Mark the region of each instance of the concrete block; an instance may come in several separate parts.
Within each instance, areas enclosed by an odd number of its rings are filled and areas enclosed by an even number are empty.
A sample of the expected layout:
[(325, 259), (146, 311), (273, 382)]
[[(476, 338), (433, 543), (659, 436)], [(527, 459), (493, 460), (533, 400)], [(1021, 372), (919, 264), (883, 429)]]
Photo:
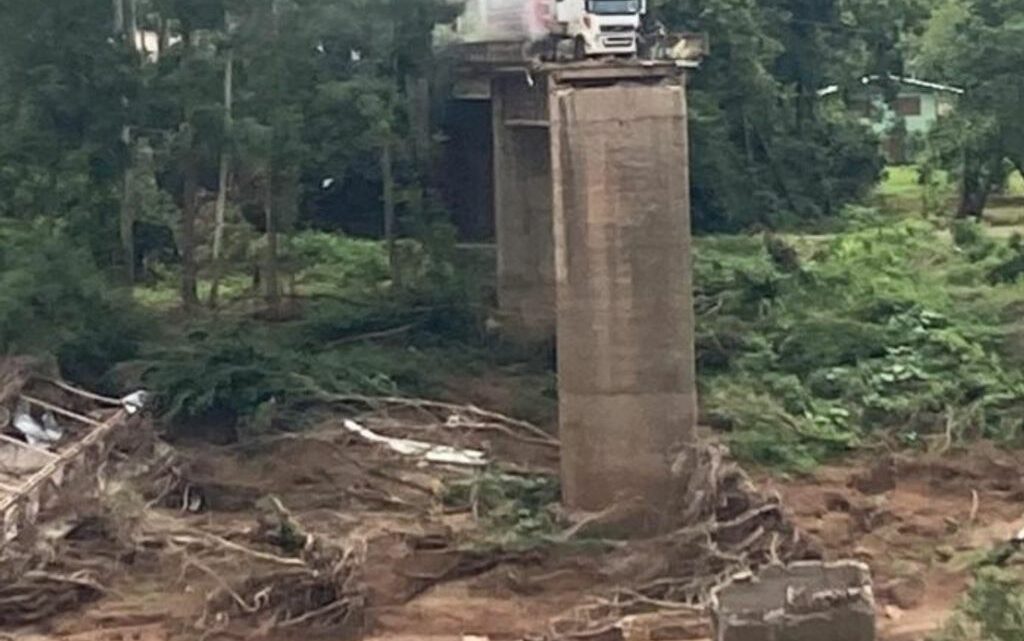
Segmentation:
[(837, 563), (805, 562), (765, 568), (757, 576), (739, 577), (714, 591), (712, 605), (716, 641), (875, 641), (875, 605), (869, 568), (860, 562), (846, 561)]

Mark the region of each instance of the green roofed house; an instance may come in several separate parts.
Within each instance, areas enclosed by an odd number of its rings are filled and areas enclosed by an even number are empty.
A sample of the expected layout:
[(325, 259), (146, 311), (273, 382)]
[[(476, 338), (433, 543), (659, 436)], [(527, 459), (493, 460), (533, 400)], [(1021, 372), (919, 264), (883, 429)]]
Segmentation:
[[(955, 107), (957, 100), (965, 91), (960, 88), (914, 78), (891, 75), (886, 79), (880, 76), (867, 76), (862, 79), (861, 86), (850, 94), (849, 104), (882, 139), (884, 152), (890, 162), (903, 163), (911, 161), (917, 142), (927, 133), (939, 118), (951, 112)], [(819, 96), (824, 97), (839, 94), (839, 86), (830, 86), (819, 91)]]

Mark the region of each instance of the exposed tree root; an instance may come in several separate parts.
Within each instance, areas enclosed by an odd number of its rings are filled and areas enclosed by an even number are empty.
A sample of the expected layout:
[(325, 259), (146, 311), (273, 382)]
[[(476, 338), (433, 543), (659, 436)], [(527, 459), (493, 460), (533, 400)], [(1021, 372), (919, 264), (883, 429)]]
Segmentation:
[[(552, 621), (547, 636), (549, 640), (611, 638), (621, 630), (630, 616), (660, 612), (672, 613), (674, 620), (691, 612), (695, 622), (704, 618), (712, 589), (733, 575), (771, 563), (818, 556), (789, 521), (777, 497), (767, 497), (760, 493), (741, 469), (728, 461), (728, 451), (719, 445), (699, 445), (687, 449), (679, 456), (674, 472), (680, 483), (679, 501), (672, 513), (677, 527), (670, 533), (620, 549), (620, 562), (634, 571), (638, 564), (651, 569), (656, 575), (645, 582), (617, 589)], [(626, 582), (629, 576), (609, 576), (613, 582)]]

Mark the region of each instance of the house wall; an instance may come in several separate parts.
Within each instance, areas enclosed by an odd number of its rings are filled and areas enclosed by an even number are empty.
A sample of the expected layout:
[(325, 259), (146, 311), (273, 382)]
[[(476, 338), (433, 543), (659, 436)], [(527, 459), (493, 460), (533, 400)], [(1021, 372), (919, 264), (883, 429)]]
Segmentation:
[[(935, 93), (904, 89), (898, 95), (895, 102), (916, 100), (920, 102), (920, 113), (916, 115), (904, 115), (903, 117), (908, 133), (926, 133), (935, 123), (940, 113), (939, 100)], [(899, 117), (893, 106), (886, 102), (882, 95), (875, 95), (871, 97), (872, 105), (872, 114), (869, 120), (874, 131), (878, 134), (883, 136), (888, 134), (897, 123)]]

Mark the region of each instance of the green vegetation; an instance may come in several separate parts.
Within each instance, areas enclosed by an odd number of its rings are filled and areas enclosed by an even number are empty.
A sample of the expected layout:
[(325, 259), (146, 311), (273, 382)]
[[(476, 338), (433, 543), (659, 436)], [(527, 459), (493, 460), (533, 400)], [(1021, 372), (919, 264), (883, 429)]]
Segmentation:
[[(317, 391), (428, 394), (440, 389), (451, 370), (480, 371), (504, 360), (529, 360), (536, 370), (548, 366), (491, 338), (484, 321), (493, 302), (484, 279), (456, 256), (455, 235), (437, 193), (438, 128), (429, 96), (446, 92), (446, 63), (432, 48), (432, 32), (457, 12), (444, 0), (216, 0), (123, 0), (83, 3), (10, 3), (0, 14), (0, 339), (4, 352), (50, 352), (72, 377), (98, 381), (115, 365), (118, 378), (148, 384), (159, 393), (167, 419), (183, 433), (301, 427), (304, 408)], [(908, 445), (969, 436), (1020, 439), (1019, 279), (1024, 271), (1024, 247), (1014, 232), (1022, 192), (1018, 92), (1020, 8), (991, 0), (818, 0), (657, 0), (652, 11), (671, 29), (708, 32), (715, 52), (691, 83), (694, 218), (697, 231), (738, 233), (698, 240), (700, 382), (708, 421), (728, 432), (736, 452), (749, 459), (801, 469), (872, 439), (893, 437)], [(872, 201), (870, 192), (883, 173), (876, 140), (842, 104), (865, 73), (901, 73), (907, 69), (969, 88), (963, 106), (930, 139), (920, 168), (891, 168)], [(959, 190), (984, 196), (990, 219), (1007, 225), (1000, 240), (974, 224), (949, 221)], [(542, 419), (536, 401), (545, 391), (517, 396)], [(837, 99), (821, 101), (821, 87), (838, 84)], [(806, 229), (828, 230), (832, 236), (788, 236)], [(134, 30), (155, 36), (141, 48)]]
[(734, 231), (756, 226), (775, 228), (782, 226), (822, 227), (839, 215), (845, 205), (866, 195), (881, 174), (882, 164), (876, 138), (841, 103), (821, 100), (818, 91), (828, 85), (839, 84), (843, 96), (866, 75), (900, 66), (905, 42), (928, 15), (926, 4), (918, 0), (894, 0), (886, 3), (831, 0), (658, 0), (653, 3), (658, 16), (673, 30), (708, 33), (713, 52), (690, 82), (694, 226), (703, 231)]
[(935, 641), (1016, 641), (1024, 637), (1024, 580), (1017, 571), (994, 567), (980, 569), (975, 577), (975, 581), (959, 608), (957, 613)]
[(956, 244), (925, 222), (899, 222), (808, 242), (797, 260), (782, 238), (732, 237), (701, 239), (697, 254), (699, 366), (707, 421), (728, 433), (735, 453), (750, 460), (802, 469), (873, 438), (893, 438), (907, 446), (932, 440), (986, 437), (1019, 442), (1024, 435), (1024, 378), (1019, 373), (1012, 341), (1024, 291), (1017, 283), (1023, 267), (1019, 241), (992, 241), (977, 224), (956, 229)]
[(105, 277), (86, 248), (77, 246), (67, 232), (40, 224), (0, 223), (0, 353), (48, 353), (57, 357), (69, 374), (77, 378), (97, 381), (113, 364), (134, 356), (140, 339), (146, 335), (144, 318), (123, 292), (109, 290)]
[(985, 210), (990, 196), (1005, 189), (1009, 175), (1024, 176), (1024, 129), (1018, 116), (1024, 80), (1017, 71), (1024, 62), (1024, 50), (1019, 45), (1024, 29), (1024, 7), (1019, 3), (996, 0), (940, 0), (935, 3), (934, 18), (929, 21), (915, 46), (914, 70), (963, 88), (965, 92), (954, 114), (942, 120), (929, 139), (928, 165), (949, 170), (961, 186), (958, 215), (981, 217)]
[[(288, 308), (291, 318), (271, 323), (243, 314), (252, 297), (241, 276), (225, 279), (225, 284), (237, 282), (239, 286), (224, 287), (221, 314), (194, 317), (150, 344), (139, 362), (145, 383), (160, 395), (164, 416), (184, 433), (199, 435), (209, 429), (248, 432), (275, 428), (298, 429), (308, 422), (301, 409), (319, 394), (431, 394), (437, 391), (448, 374), (479, 353), (472, 346), (478, 321), (466, 293), (474, 288), (450, 267), (436, 266), (437, 257), (410, 243), (408, 254), (419, 259), (405, 261), (410, 273), (403, 290), (391, 290), (386, 253), (381, 244), (314, 232), (296, 235), (290, 249), (294, 264), (302, 266), (291, 279), (294, 297)], [(168, 287), (157, 285), (144, 296), (160, 307)], [(445, 346), (463, 345), (461, 357)]]
[(560, 527), (554, 509), (560, 502), (560, 486), (557, 478), (544, 476), (525, 476), (486, 471), (468, 480), (454, 483), (446, 487), (443, 498), (445, 505), (451, 508), (470, 510), (479, 520), (484, 531), (484, 536), (474, 538), (475, 545), (506, 550), (527, 550), (537, 546), (550, 544)]

